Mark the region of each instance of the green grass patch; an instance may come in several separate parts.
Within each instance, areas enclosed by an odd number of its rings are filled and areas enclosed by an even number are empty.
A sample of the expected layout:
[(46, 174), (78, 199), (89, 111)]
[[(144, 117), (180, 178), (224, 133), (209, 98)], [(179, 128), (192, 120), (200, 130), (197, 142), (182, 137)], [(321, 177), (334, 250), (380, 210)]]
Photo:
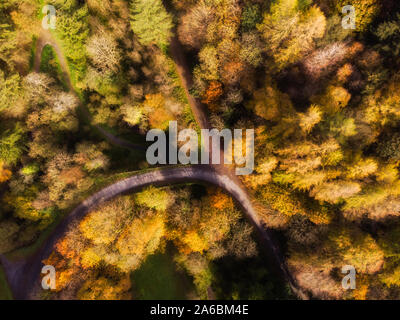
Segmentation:
[(50, 30), (54, 38), (60, 46), (68, 65), (68, 69), (71, 83), (78, 95), (81, 95), (81, 91), (76, 89), (85, 76), (87, 67), (86, 44), (90, 31), (88, 20), (89, 16), (87, 6), (85, 5), (81, 5), (77, 2), (70, 6), (64, 5), (57, 9), (57, 26), (56, 30)]
[(0, 265), (0, 300), (12, 300), (13, 298), (12, 293), (8, 285), (4, 271), (2, 267)]
[(37, 14), (36, 15), (39, 20), (42, 20), (44, 16), (43, 12), (42, 12), (44, 5), (44, 0), (39, 0), (37, 1), (39, 6), (37, 12)]
[(142, 265), (141, 268), (132, 273), (131, 278), (134, 298), (137, 298), (143, 300), (182, 300), (187, 299), (194, 294), (194, 287), (188, 275), (183, 271), (178, 269), (176, 264), (173, 259), (173, 248), (168, 247), (164, 252), (160, 252), (150, 256), (146, 260)]
[(164, 48), (163, 53), (166, 57), (168, 61), (168, 75), (172, 81), (174, 85), (174, 87), (172, 92), (172, 96), (178, 101), (184, 105), (183, 115), (183, 119), (187, 125), (191, 124), (195, 126), (196, 130), (200, 132), (193, 113), (189, 104), (187, 96), (184, 88), (180, 78), (177, 71), (175, 63), (171, 57), (169, 52), (169, 48)]
[(29, 72), (31, 72), (33, 70), (35, 58), (36, 52), (37, 37), (35, 35), (32, 40), (32, 45), (30, 50), (29, 65)]
[(47, 73), (57, 80), (58, 83), (62, 86), (64, 90), (68, 91), (68, 86), (64, 78), (62, 69), (59, 60), (55, 51), (50, 45), (46, 45), (43, 49), (41, 59), (40, 68), (40, 72)]

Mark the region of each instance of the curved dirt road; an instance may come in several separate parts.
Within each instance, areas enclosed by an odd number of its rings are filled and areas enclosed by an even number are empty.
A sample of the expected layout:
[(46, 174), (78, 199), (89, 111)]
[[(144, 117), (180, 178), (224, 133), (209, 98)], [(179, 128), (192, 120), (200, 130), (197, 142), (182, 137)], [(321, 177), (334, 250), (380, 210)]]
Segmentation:
[[(14, 273), (10, 275), (9, 279), (12, 290), (16, 299), (34, 299), (40, 287), (39, 275), (43, 266), (42, 261), (49, 256), (58, 240), (62, 238), (68, 230), (68, 226), (73, 225), (78, 222), (94, 207), (119, 195), (129, 192), (137, 191), (149, 185), (161, 186), (179, 183), (198, 182), (204, 182), (215, 185), (223, 189), (231, 195), (240, 205), (248, 217), (258, 229), (263, 229), (251, 202), (240, 186), (236, 185), (228, 176), (222, 175), (209, 166), (194, 166), (196, 167), (174, 168), (168, 168), (136, 175), (118, 182), (110, 186), (103, 189), (87, 199), (66, 217), (56, 228), (43, 247), (33, 256), (23, 264), (17, 264), (14, 269)], [(268, 242), (273, 250), (276, 257), (279, 256), (279, 260), (280, 264), (284, 265), (283, 259), (276, 250), (275, 247), (267, 233), (263, 233), (264, 241)]]
[[(167, 184), (200, 181), (210, 183), (220, 187), (230, 194), (239, 203), (248, 219), (258, 232), (265, 248), (276, 266), (295, 294), (302, 299), (308, 299), (308, 296), (299, 289), (288, 271), (283, 257), (277, 245), (272, 240), (269, 231), (264, 228), (243, 185), (236, 175), (223, 165), (217, 166), (200, 166), (177, 168), (167, 168), (133, 176), (127, 179), (118, 182), (98, 192), (86, 200), (72, 212), (58, 225), (44, 245), (38, 252), (25, 261), (10, 262), (4, 256), (0, 256), (0, 260), (6, 271), (7, 277), (15, 299), (26, 299), (35, 298), (40, 286), (39, 278), (43, 260), (51, 253), (55, 244), (65, 233), (70, 224), (83, 218), (89, 209), (120, 194), (137, 190), (149, 185), (155, 185), (159, 186)], [(210, 127), (201, 104), (198, 100), (191, 97), (188, 90), (192, 79), (178, 40), (174, 38), (171, 43), (171, 51), (188, 98), (190, 104), (200, 127), (205, 128)], [(39, 71), (41, 53), (45, 45), (52, 45), (58, 56), (69, 89), (76, 94), (71, 83), (66, 60), (60, 48), (49, 32), (44, 32), (43, 36), (38, 41), (34, 67), (35, 71)], [(109, 140), (113, 143), (126, 148), (143, 150), (143, 146), (138, 146), (117, 138), (100, 127), (95, 127)]]

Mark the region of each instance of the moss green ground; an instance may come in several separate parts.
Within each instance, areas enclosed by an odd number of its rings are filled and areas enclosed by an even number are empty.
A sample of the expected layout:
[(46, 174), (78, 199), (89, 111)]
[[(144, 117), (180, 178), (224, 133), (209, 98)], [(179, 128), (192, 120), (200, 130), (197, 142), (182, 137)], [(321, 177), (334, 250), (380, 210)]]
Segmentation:
[(178, 270), (177, 266), (173, 260), (173, 248), (167, 248), (164, 252), (160, 252), (150, 256), (146, 260), (142, 265), (141, 268), (132, 273), (131, 277), (133, 290), (133, 295), (134, 299), (149, 300), (183, 300), (194, 296), (194, 288), (191, 280), (184, 271)]
[(6, 280), (5, 274), (0, 264), (0, 300), (12, 300), (12, 295), (11, 291), (8, 286), (8, 284)]
[(46, 45), (43, 49), (42, 54), (40, 66), (40, 72), (47, 73), (57, 80), (59, 83), (64, 89), (64, 90), (68, 90), (68, 86), (64, 78), (62, 69), (60, 63), (54, 50), (50, 45)]

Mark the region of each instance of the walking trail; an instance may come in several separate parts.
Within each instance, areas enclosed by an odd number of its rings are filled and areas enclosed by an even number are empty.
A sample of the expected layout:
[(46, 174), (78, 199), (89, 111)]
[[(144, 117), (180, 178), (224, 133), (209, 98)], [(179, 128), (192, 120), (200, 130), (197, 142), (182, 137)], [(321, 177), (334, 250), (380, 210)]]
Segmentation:
[[(7, 278), (15, 299), (36, 299), (40, 290), (40, 273), (43, 265), (42, 261), (49, 256), (58, 240), (64, 236), (69, 226), (81, 220), (93, 207), (124, 193), (137, 191), (149, 185), (161, 186), (177, 183), (188, 183), (198, 181), (215, 185), (223, 189), (235, 199), (250, 222), (256, 230), (260, 238), (263, 248), (280, 274), (289, 285), (295, 295), (302, 299), (308, 299), (307, 295), (297, 285), (288, 270), (283, 256), (276, 242), (272, 240), (271, 231), (265, 228), (257, 213), (253, 202), (241, 180), (235, 175), (232, 169), (222, 165), (198, 165), (185, 167), (156, 169), (154, 171), (135, 175), (104, 188), (87, 199), (62, 220), (43, 245), (37, 252), (27, 259), (16, 261), (9, 261), (1, 254), (0, 260), (5, 270)], [(170, 48), (172, 57), (175, 62), (178, 74), (199, 127), (205, 129), (210, 128), (204, 105), (197, 99), (190, 95), (189, 91), (193, 82), (191, 73), (186, 61), (185, 54), (176, 36), (171, 39)], [(70, 91), (77, 95), (72, 85), (68, 65), (62, 50), (53, 37), (50, 32), (43, 30), (37, 42), (37, 48), (34, 63), (34, 71), (39, 73), (42, 50), (47, 45), (51, 45), (57, 54), (64, 77)], [(142, 146), (135, 145), (129, 142), (116, 137), (99, 126), (94, 127), (108, 140), (115, 145), (136, 150), (143, 150)], [(90, 115), (86, 109), (86, 114), (90, 121)], [(224, 154), (221, 150), (221, 159)]]

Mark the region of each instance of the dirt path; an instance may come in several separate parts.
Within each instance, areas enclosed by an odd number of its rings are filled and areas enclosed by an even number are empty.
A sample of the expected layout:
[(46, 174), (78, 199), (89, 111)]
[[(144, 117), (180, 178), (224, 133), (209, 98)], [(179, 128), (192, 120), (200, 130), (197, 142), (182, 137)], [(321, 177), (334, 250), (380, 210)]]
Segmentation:
[[(54, 50), (58, 58), (63, 75), (65, 81), (70, 92), (74, 93), (74, 94), (79, 100), (79, 97), (74, 88), (72, 84), (68, 65), (67, 61), (63, 52), (61, 48), (49, 30), (42, 30), (36, 44), (36, 54), (35, 54), (33, 70), (36, 72), (40, 72), (40, 66), (42, 54), (43, 50), (46, 45), (50, 45)], [(146, 150), (145, 146), (138, 145), (117, 137), (112, 134), (99, 125), (92, 125), (97, 131), (107, 139), (110, 143), (124, 148), (142, 151)], [(85, 106), (81, 106), (80, 108), (90, 123), (91, 123), (91, 115)]]
[[(222, 164), (220, 165), (211, 165), (216, 172), (220, 175), (226, 177), (235, 188), (240, 191), (242, 196), (240, 204), (249, 221), (255, 228), (258, 232), (265, 250), (268, 255), (273, 258), (273, 262), (276, 266), (283, 277), (288, 283), (294, 294), (301, 299), (308, 300), (309, 298), (297, 285), (295, 281), (289, 272), (283, 256), (277, 243), (273, 239), (270, 230), (266, 229), (254, 208), (257, 204), (253, 201), (248, 193), (246, 188), (242, 182), (235, 173), (233, 169)], [(170, 52), (176, 66), (178, 74), (188, 99), (189, 104), (195, 116), (197, 123), (201, 129), (210, 129), (211, 126), (207, 116), (207, 107), (198, 99), (192, 96), (189, 91), (193, 84), (193, 79), (191, 71), (187, 63), (183, 48), (176, 34), (171, 38), (170, 45)], [(224, 151), (220, 149), (220, 163), (224, 163)], [(210, 150), (209, 155), (211, 160), (212, 155)], [(229, 192), (228, 188), (224, 190)]]
[[(46, 242), (33, 256), (24, 261), (9, 262), (4, 256), (0, 256), (0, 260), (4, 268), (15, 299), (28, 299), (37, 298), (36, 294), (40, 288), (39, 278), (43, 260), (51, 253), (57, 241), (64, 236), (69, 225), (81, 220), (90, 209), (123, 193), (135, 191), (149, 185), (154, 185), (158, 186), (167, 184), (200, 181), (206, 182), (220, 187), (227, 192), (238, 202), (249, 221), (257, 231), (265, 249), (281, 274), (291, 287), (293, 292), (301, 299), (308, 299), (308, 296), (299, 289), (288, 271), (284, 258), (277, 244), (273, 241), (269, 230), (265, 229), (244, 186), (238, 177), (228, 168), (222, 165), (215, 166), (199, 165), (194, 167), (176, 168), (168, 168), (137, 175), (118, 182), (98, 192), (83, 202), (60, 223)], [(199, 100), (191, 96), (189, 92), (192, 82), (192, 77), (184, 56), (182, 49), (176, 36), (171, 42), (171, 53), (176, 63), (177, 69), (188, 98), (189, 103), (201, 128), (209, 128), (209, 123), (203, 106)], [(42, 49), (47, 44), (52, 45), (57, 54), (70, 90), (76, 94), (71, 83), (67, 63), (60, 48), (49, 32), (45, 32), (38, 41), (34, 67), (34, 71), (39, 70)], [(108, 139), (121, 146), (131, 148), (131, 144), (112, 135), (101, 128), (96, 128)]]
[[(215, 185), (223, 189), (228, 193), (239, 203), (243, 210), (251, 219), (256, 220), (257, 215), (246, 193), (228, 177), (219, 173), (209, 166), (198, 166), (193, 167), (157, 169), (151, 172), (136, 175), (118, 182), (103, 189), (87, 199), (66, 217), (56, 228), (43, 247), (34, 255), (22, 264), (18, 261), (15, 266), (9, 262), (4, 265), (5, 269), (12, 271), (7, 273), (15, 299), (35, 299), (40, 291), (40, 282), (38, 279), (43, 265), (42, 261), (49, 256), (54, 249), (54, 245), (63, 237), (68, 230), (68, 226), (72, 226), (81, 221), (90, 210), (92, 208), (119, 195), (129, 192), (134, 192), (150, 185), (161, 186), (179, 183), (202, 182)], [(268, 237), (264, 240), (269, 242), (272, 241)]]
[(206, 115), (206, 107), (202, 104), (200, 100), (192, 96), (189, 91), (193, 84), (192, 75), (188, 66), (186, 60), (182, 46), (179, 41), (177, 36), (174, 36), (170, 42), (170, 52), (173, 59), (175, 63), (177, 71), (184, 89), (190, 106), (195, 117), (196, 121), (198, 125), (201, 129), (210, 129), (211, 127), (208, 119)]

